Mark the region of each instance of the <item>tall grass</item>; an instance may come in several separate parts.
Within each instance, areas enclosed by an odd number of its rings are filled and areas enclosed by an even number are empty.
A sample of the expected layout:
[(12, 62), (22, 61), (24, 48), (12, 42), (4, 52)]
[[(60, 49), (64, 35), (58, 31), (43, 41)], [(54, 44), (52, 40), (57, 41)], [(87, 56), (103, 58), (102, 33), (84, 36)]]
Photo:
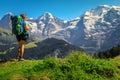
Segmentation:
[(88, 55), (84, 53), (79, 54), (78, 52), (73, 52), (72, 55), (69, 56), (65, 58), (59, 58), (57, 59), (52, 57), (44, 59), (45, 60), (28, 60), (21, 62), (14, 61), (12, 62), (1, 63), (0, 66), (0, 80), (18, 80), (120, 80), (120, 70), (114, 63), (113, 59), (108, 60), (102, 59), (96, 59), (91, 56)]

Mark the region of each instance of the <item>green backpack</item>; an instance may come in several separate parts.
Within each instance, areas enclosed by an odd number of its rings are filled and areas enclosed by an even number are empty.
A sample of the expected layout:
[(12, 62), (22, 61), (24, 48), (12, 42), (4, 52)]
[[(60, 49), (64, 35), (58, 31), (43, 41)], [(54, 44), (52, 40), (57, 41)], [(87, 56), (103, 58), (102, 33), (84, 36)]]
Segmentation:
[(24, 28), (24, 21), (22, 17), (20, 16), (11, 16), (12, 28), (12, 34), (15, 34), (17, 36), (22, 34), (26, 34), (26, 30)]

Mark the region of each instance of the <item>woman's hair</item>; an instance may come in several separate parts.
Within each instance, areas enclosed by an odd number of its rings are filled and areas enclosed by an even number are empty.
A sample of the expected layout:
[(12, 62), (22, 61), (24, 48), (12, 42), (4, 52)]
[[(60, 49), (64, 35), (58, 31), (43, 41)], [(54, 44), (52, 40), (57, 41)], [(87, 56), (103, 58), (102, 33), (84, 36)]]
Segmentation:
[(22, 14), (20, 15), (24, 20), (26, 18), (26, 14)]

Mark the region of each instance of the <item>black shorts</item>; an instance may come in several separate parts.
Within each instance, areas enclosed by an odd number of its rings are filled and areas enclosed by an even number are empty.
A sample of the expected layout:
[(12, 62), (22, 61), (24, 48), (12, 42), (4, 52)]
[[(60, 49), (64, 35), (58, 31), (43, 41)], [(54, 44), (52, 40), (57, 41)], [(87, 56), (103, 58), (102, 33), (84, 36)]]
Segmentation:
[(22, 40), (27, 41), (27, 40), (29, 37), (29, 35), (27, 34), (23, 34), (16, 36), (16, 37), (18, 41)]

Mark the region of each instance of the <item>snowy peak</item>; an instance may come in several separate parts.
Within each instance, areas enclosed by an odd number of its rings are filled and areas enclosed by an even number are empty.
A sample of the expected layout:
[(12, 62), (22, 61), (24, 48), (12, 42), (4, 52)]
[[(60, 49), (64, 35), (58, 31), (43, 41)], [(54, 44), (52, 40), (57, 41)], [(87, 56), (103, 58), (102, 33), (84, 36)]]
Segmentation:
[(108, 5), (101, 5), (96, 8), (106, 8), (107, 9), (112, 7)]
[(118, 9), (120, 9), (120, 6), (113, 6), (105, 5), (101, 5), (97, 7), (108, 9), (112, 9), (113, 8), (117, 10)]
[(6, 20), (10, 18), (10, 16), (14, 15), (10, 12), (6, 14), (5, 14), (1, 20)]
[(54, 19), (55, 17), (50, 13), (47, 12), (42, 15), (43, 16), (38, 17), (37, 21), (41, 21), (45, 22), (54, 21)]
[(53, 19), (54, 18), (52, 14), (48, 12), (47, 12), (42, 15), (45, 17), (52, 18)]
[(85, 12), (84, 17), (85, 15), (88, 19), (88, 15), (90, 17), (94, 17), (92, 16), (97, 17), (103, 17), (108, 11), (112, 9), (117, 10), (119, 10), (120, 12), (120, 6), (113, 6), (105, 5), (101, 5), (97, 7), (98, 8), (92, 9), (90, 10)]
[(10, 13), (5, 14), (1, 20), (0, 21), (0, 27), (2, 27), (6, 29), (11, 29), (10, 22), (10, 16), (14, 15), (13, 14), (9, 12)]
[(108, 11), (112, 8), (110, 6), (106, 5), (103, 5), (99, 6), (97, 8), (89, 10), (91, 11), (87, 11), (85, 12), (85, 16), (98, 16), (101, 17), (99, 16), (104, 17), (102, 16), (108, 12), (106, 11)]
[(111, 22), (112, 20), (111, 21), (108, 19), (113, 19), (115, 17), (119, 15), (120, 13), (120, 6), (111, 6), (105, 5), (101, 5), (97, 7), (97, 8), (89, 10), (88, 12), (87, 10), (83, 16), (83, 21), (87, 31), (87, 33), (89, 29), (89, 31), (96, 28), (95, 25), (96, 23), (100, 23), (111, 24)]

